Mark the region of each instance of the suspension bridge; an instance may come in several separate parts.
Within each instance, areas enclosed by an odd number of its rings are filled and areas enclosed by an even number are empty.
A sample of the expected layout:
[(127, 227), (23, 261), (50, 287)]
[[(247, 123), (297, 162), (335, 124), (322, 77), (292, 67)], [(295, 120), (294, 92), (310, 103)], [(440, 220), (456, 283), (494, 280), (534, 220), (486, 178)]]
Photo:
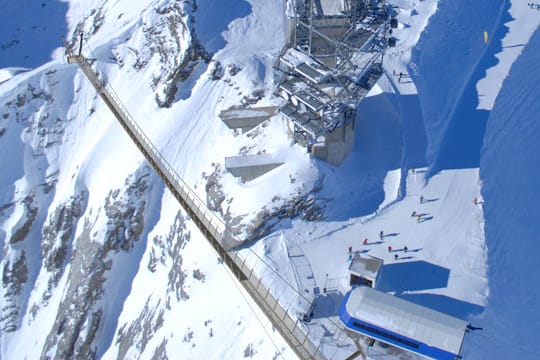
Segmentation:
[[(239, 253), (234, 247), (243, 243), (233, 235), (221, 218), (208, 209), (206, 205), (179, 175), (153, 144), (130, 114), (110, 85), (98, 75), (91, 63), (81, 52), (74, 54), (66, 42), (68, 64), (77, 64), (128, 135), (208, 241), (230, 271), (266, 316), (295, 353), (301, 359), (310, 359), (325, 360), (331, 358), (354, 358), (359, 345), (342, 328), (337, 316), (319, 317), (316, 323), (306, 324), (296, 312), (299, 303), (310, 306), (313, 299), (308, 299), (259, 256), (250, 249)], [(273, 293), (270, 288), (272, 284), (280, 283), (279, 290), (280, 294)], [(264, 279), (256, 274), (266, 272)], [(80, 47), (82, 50), (82, 35)]]

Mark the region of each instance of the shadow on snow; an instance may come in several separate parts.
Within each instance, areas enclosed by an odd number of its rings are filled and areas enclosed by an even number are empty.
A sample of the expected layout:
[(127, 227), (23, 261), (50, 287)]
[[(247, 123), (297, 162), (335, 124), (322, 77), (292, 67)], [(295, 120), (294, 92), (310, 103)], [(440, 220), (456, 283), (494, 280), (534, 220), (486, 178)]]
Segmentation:
[(470, 303), (443, 295), (435, 294), (427, 294), (396, 294), (396, 296), (409, 301), (458, 318), (468, 321), (471, 316), (479, 314), (483, 311), (483, 307), (479, 305)]
[[(507, 12), (503, 12), (503, 17), (499, 18), (503, 1), (458, 3), (450, 1), (445, 1), (440, 3), (440, 9), (432, 18), (419, 44), (418, 49), (429, 48), (429, 52), (417, 50), (413, 51), (413, 59), (418, 73), (410, 72), (418, 87), (429, 143), (427, 151), (428, 162), (431, 167), (428, 173), (428, 178), (441, 170), (450, 169), (478, 168), (486, 125), (490, 112), (486, 110), (477, 109), (479, 102), (476, 86), (479, 80), (486, 76), (486, 71), (500, 61), (494, 56), (502, 51), (502, 39), (508, 31), (508, 27), (496, 25), (512, 20)], [(457, 22), (448, 20), (448, 13), (456, 14), (455, 18), (459, 18), (461, 13), (466, 18), (472, 13), (484, 15), (471, 22)], [(498, 40), (484, 44), (482, 33), (487, 30), (490, 38)], [(439, 34), (451, 29), (453, 35), (442, 38)]]
[(354, 217), (363, 216), (375, 212), (383, 201), (385, 196), (384, 181), (386, 176), (389, 171), (405, 167), (420, 167), (425, 165), (425, 134), (421, 117), (418, 99), (416, 95), (396, 95), (389, 93), (385, 93), (365, 98), (358, 106), (355, 134), (355, 144), (353, 150), (338, 168), (319, 161), (319, 168), (325, 177), (324, 186), (321, 197), (333, 199), (334, 203), (340, 205), (327, 210), (326, 216), (328, 220), (342, 221)]
[(439, 288), (445, 288), (448, 284), (450, 270), (446, 268), (424, 261), (407, 262), (384, 265), (381, 270), (380, 279), (377, 286), (378, 289), (385, 292), (398, 292), (424, 290)]

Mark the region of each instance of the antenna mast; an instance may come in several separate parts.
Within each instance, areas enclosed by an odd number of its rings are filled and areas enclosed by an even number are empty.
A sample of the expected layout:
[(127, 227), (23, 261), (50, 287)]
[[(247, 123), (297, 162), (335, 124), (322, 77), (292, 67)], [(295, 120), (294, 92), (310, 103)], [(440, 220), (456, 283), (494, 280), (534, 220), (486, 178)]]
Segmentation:
[(78, 63), (82, 63), (86, 60), (82, 54), (83, 40), (83, 33), (81, 33), (80, 36), (79, 46), (79, 50), (77, 55), (74, 55), (72, 51), (70, 46), (64, 36), (61, 37), (62, 40), (66, 49), (67, 57), (68, 64)]

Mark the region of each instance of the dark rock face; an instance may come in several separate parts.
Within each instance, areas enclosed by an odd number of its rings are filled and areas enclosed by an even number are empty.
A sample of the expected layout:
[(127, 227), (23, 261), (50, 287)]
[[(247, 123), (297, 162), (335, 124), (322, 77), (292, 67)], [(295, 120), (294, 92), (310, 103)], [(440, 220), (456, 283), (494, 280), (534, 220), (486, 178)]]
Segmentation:
[[(145, 69), (156, 57), (159, 65), (153, 73), (151, 86), (154, 91), (157, 104), (161, 107), (170, 107), (174, 101), (177, 93), (179, 84), (189, 79), (198, 64), (207, 64), (210, 60), (212, 55), (203, 48), (198, 40), (192, 25), (193, 13), (197, 8), (193, 1), (177, 1), (158, 6), (157, 5), (147, 10), (153, 12), (159, 16), (147, 16), (150, 20), (143, 22), (141, 30), (144, 37), (144, 43), (142, 47), (137, 49), (130, 47), (131, 52), (135, 57), (132, 64), (133, 68), (137, 70)], [(122, 66), (125, 61), (117, 55), (117, 60)]]
[(294, 218), (298, 217), (303, 220), (310, 221), (317, 221), (323, 219), (324, 215), (324, 204), (316, 198), (315, 194), (320, 191), (320, 187), (316, 187), (308, 193), (304, 195), (299, 195), (290, 199), (283, 205), (269, 209), (265, 207), (260, 211), (252, 222), (247, 224), (242, 223), (241, 218), (232, 218), (225, 213), (224, 218), (229, 224), (234, 233), (244, 233), (246, 242), (252, 241), (263, 237), (269, 234), (272, 230), (281, 220)]
[(15, 331), (18, 327), (18, 322), (20, 309), (16, 301), (15, 301), (21, 293), (23, 285), (27, 282), (28, 270), (26, 260), (26, 255), (23, 250), (18, 257), (11, 261), (7, 260), (2, 270), (2, 286), (4, 289), (4, 296), (5, 304), (2, 308), (2, 313), (0, 320), (1, 328), (2, 332), (10, 332)]
[[(120, 67), (130, 64), (133, 68), (139, 71), (147, 68), (150, 63), (159, 64), (159, 66), (154, 66), (152, 81), (150, 85), (155, 94), (157, 104), (161, 107), (170, 107), (175, 100), (179, 84), (189, 79), (196, 67), (200, 64), (208, 64), (212, 56), (200, 43), (192, 25), (197, 7), (195, 1), (184, 0), (165, 3), (155, 1), (141, 14), (142, 24), (133, 32), (125, 34), (119, 43), (125, 43), (130, 52), (129, 59), (122, 56), (118, 49), (112, 49), (111, 60), (115, 61)], [(81, 33), (85, 39), (97, 33), (105, 21), (114, 21), (108, 18), (103, 6), (93, 10), (83, 19), (78, 23), (69, 41), (69, 47), (76, 54), (79, 50), (79, 37)], [(136, 31), (141, 31), (144, 38), (142, 46), (130, 46), (129, 41)]]
[(137, 240), (143, 231), (144, 225), (144, 220), (143, 216), (146, 204), (145, 201), (135, 202), (130, 200), (132, 197), (136, 199), (142, 199), (144, 194), (148, 187), (147, 182), (148, 172), (140, 177), (138, 177), (131, 183), (127, 184), (125, 191), (128, 195), (128, 200), (124, 197), (120, 196), (120, 190), (111, 191), (105, 200), (104, 207), (107, 219), (107, 244), (114, 250), (122, 250), (129, 251), (133, 246), (133, 242)]
[(21, 202), (24, 206), (24, 215), (20, 222), (19, 227), (18, 225), (10, 238), (9, 243), (14, 244), (18, 243), (24, 240), (28, 234), (38, 212), (38, 208), (33, 204), (34, 200), (33, 196), (27, 195)]

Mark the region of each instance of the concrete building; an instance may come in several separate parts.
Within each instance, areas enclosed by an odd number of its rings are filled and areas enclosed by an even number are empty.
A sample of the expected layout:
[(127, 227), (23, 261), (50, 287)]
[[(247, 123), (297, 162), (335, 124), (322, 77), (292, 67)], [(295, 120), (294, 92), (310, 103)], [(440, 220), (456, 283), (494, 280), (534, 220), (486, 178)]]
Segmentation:
[(383, 260), (379, 258), (373, 257), (367, 257), (360, 255), (362, 254), (357, 253), (353, 258), (349, 266), (350, 281), (349, 282), (350, 286), (356, 286), (363, 285), (375, 288), (377, 283), (381, 268), (383, 264)]

